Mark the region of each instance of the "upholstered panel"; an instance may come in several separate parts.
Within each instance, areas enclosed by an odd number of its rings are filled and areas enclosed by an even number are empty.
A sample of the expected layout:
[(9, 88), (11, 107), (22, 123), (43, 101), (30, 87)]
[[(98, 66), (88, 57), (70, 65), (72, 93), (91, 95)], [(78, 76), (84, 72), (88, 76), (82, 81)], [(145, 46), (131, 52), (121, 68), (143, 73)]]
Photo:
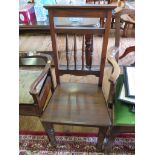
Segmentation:
[(113, 123), (116, 125), (134, 125), (135, 123), (135, 113), (131, 112), (130, 110), (130, 106), (127, 104), (117, 99), (119, 95), (123, 81), (123, 75), (120, 75), (120, 76), (117, 82), (116, 89), (116, 95), (114, 107), (114, 112), (113, 114), (114, 118), (113, 122), (114, 121)]
[[(35, 70), (19, 70), (19, 103), (22, 104), (22, 103), (27, 104), (33, 104), (34, 102), (32, 97), (29, 92), (31, 84), (32, 84), (37, 77), (41, 74), (41, 70), (33, 71)], [(39, 87), (43, 86), (42, 85), (44, 80), (43, 80), (39, 83)], [(38, 86), (37, 89), (39, 89)]]

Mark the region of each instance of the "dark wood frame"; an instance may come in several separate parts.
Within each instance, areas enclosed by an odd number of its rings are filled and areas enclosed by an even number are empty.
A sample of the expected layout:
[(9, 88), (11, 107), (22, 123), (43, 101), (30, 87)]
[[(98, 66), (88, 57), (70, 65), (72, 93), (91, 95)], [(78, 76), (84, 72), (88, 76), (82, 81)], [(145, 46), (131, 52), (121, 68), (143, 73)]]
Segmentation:
[[(110, 5), (94, 5), (74, 6), (65, 6), (55, 5), (49, 6), (51, 5), (46, 5), (45, 8), (47, 8), (49, 12), (51, 36), (53, 51), (53, 57), (55, 65), (55, 73), (58, 86), (60, 83), (60, 75), (67, 74), (80, 75), (78, 76), (85, 75), (91, 75), (91, 74), (95, 75), (99, 77), (99, 81), (98, 85), (102, 87), (103, 75), (107, 51), (108, 38), (109, 34), (110, 26), (112, 11), (116, 6)], [(74, 12), (74, 16), (81, 17), (98, 17), (102, 18), (104, 14), (105, 15), (107, 19), (105, 25), (105, 29), (101, 28), (98, 28), (98, 30), (92, 28), (90, 29), (88, 28), (78, 29), (77, 33), (79, 33), (79, 31), (82, 35), (83, 33), (90, 34), (90, 30), (94, 34), (98, 34), (100, 31), (104, 39), (103, 44), (101, 58), (101, 63), (99, 71), (94, 73), (94, 72), (90, 70), (91, 72), (89, 73), (83, 68), (76, 73), (77, 69), (75, 66), (75, 70), (70, 70), (66, 68), (67, 70), (64, 72), (61, 70), (58, 61), (59, 61), (58, 56), (56, 37), (56, 33), (61, 30), (64, 34), (69, 32), (73, 34), (75, 34), (75, 30), (77, 30), (77, 28), (59, 28), (54, 25), (54, 16), (58, 16), (67, 17), (73, 16)], [(61, 124), (86, 126), (97, 127), (99, 128), (99, 130), (98, 137), (99, 135), (97, 146), (97, 151), (101, 151), (102, 149), (103, 141), (110, 124), (106, 126), (99, 126), (87, 124), (82, 124), (74, 122), (69, 123), (57, 122), (50, 122), (49, 120), (48, 113), (50, 113), (49, 109), (48, 109), (46, 114), (45, 115), (45, 119), (41, 117), (41, 121), (43, 125), (45, 130), (48, 134), (48, 137), (52, 145), (56, 145), (54, 133), (53, 124)], [(116, 62), (114, 57), (112, 57), (109, 55), (107, 55), (108, 62), (112, 65), (113, 69), (112, 73), (110, 77), (111, 81), (115, 82), (118, 77), (120, 73), (120, 69)], [(76, 53), (76, 47), (74, 52)], [(67, 60), (67, 55), (66, 58)], [(47, 118), (48, 122), (46, 119)]]
[[(44, 67), (42, 72), (38, 77), (32, 84), (29, 91), (33, 98), (34, 102), (34, 104), (29, 104), (23, 103), (19, 104), (19, 113), (20, 115), (31, 116), (40, 116), (42, 114), (44, 106), (46, 102), (46, 100), (50, 91), (51, 91), (52, 94), (54, 91), (54, 85), (52, 76), (51, 67), (52, 60), (50, 56), (46, 54), (36, 53), (20, 53), (19, 56), (20, 56), (19, 59), (26, 58), (43, 58), (46, 63), (45, 67)], [(40, 81), (46, 76), (45, 80), (44, 80), (42, 88), (40, 90), (36, 90), (37, 85), (41, 82)]]

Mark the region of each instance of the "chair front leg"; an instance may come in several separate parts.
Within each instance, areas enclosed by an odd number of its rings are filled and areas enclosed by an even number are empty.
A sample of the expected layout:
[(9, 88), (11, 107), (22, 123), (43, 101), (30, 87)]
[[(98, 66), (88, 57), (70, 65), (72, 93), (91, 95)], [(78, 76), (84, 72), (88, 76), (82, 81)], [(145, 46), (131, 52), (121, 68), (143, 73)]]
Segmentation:
[(104, 150), (105, 154), (110, 155), (112, 152), (112, 148), (115, 137), (111, 131), (110, 130), (110, 135), (108, 135), (107, 140), (108, 138), (108, 142), (104, 145)]
[(101, 152), (103, 148), (103, 146), (104, 138), (105, 138), (108, 127), (100, 127), (99, 130), (98, 134), (98, 138), (97, 142), (96, 149), (97, 152)]
[(56, 142), (54, 130), (53, 124), (46, 122), (42, 122), (42, 124), (48, 136), (49, 142), (50, 140), (51, 145), (56, 146)]

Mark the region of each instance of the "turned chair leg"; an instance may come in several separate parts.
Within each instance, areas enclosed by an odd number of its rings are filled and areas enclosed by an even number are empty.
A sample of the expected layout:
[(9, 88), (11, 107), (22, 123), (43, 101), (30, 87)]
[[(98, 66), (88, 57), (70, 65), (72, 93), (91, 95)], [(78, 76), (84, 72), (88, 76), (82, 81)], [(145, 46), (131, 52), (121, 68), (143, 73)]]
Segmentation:
[(106, 155), (110, 155), (111, 152), (112, 154), (112, 146), (115, 138), (113, 138), (115, 137), (111, 135), (108, 137), (108, 141), (104, 146), (104, 150)]
[(42, 122), (42, 124), (48, 136), (49, 142), (50, 140), (51, 145), (56, 146), (56, 142), (54, 130), (53, 124), (45, 122)]
[(98, 135), (98, 139), (96, 147), (96, 151), (98, 152), (102, 152), (103, 148), (103, 144), (104, 140), (107, 130), (107, 128), (105, 127), (100, 127), (99, 130)]

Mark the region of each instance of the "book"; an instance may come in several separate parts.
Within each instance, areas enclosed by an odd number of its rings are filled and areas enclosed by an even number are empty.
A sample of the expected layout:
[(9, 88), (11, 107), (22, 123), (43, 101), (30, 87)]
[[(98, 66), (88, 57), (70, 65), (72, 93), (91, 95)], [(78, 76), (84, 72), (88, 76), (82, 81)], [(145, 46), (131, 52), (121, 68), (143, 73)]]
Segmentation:
[(123, 82), (122, 86), (119, 97), (117, 98), (120, 100), (125, 102), (129, 104), (133, 104), (134, 106), (135, 102), (135, 98), (133, 98), (126, 96), (125, 85)]
[(124, 68), (124, 77), (125, 91), (125, 96), (128, 97), (135, 98), (135, 67), (131, 66), (127, 66), (125, 67)]

